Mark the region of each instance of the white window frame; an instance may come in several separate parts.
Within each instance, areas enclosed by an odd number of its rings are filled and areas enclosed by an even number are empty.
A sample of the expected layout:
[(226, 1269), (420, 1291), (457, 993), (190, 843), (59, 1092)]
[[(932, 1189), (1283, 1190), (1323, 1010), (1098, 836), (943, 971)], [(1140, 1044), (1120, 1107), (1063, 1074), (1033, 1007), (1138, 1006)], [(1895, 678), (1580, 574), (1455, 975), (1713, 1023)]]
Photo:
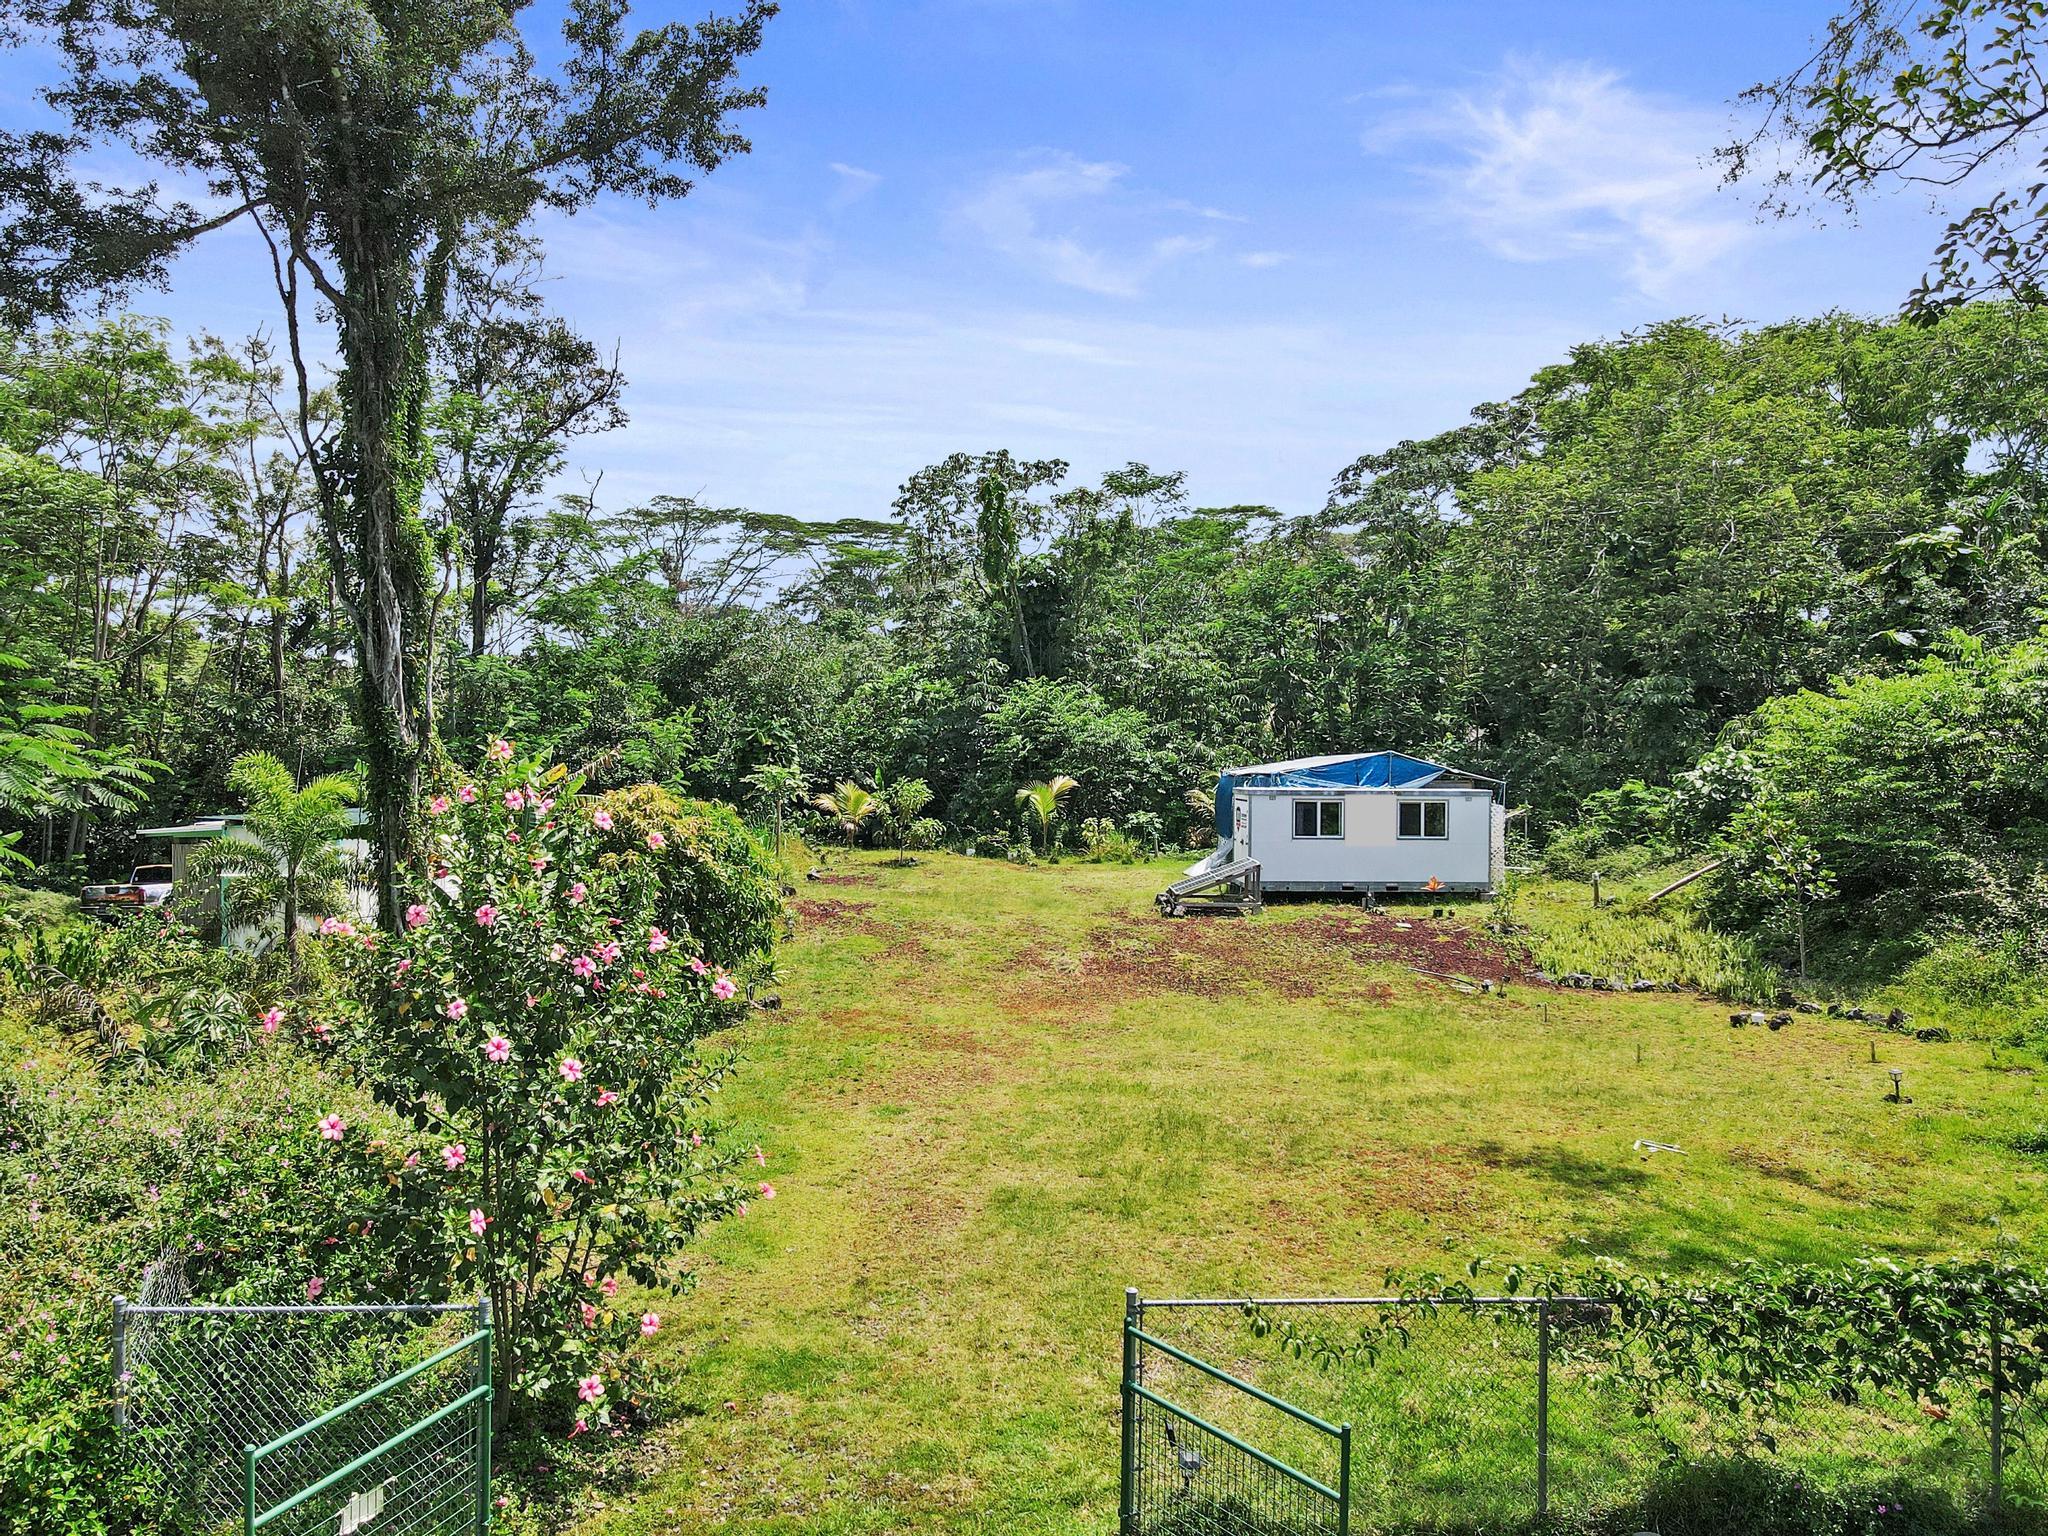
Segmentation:
[[(1396, 834), (1398, 840), (1417, 841), (1421, 840), (1438, 841), (1448, 839), (1448, 801), (1436, 799), (1404, 798), (1398, 802), (1396, 814)], [(1408, 833), (1401, 830), (1402, 812), (1411, 805), (1419, 808), (1421, 830), (1415, 833)], [(1428, 832), (1429, 810), (1434, 805), (1441, 813), (1441, 830), (1435, 833)]]
[[(1343, 841), (1345, 834), (1345, 803), (1342, 797), (1296, 797), (1291, 800), (1291, 829), (1294, 839), (1306, 841)], [(1316, 816), (1317, 830), (1310, 833), (1300, 831), (1299, 808), (1305, 805), (1319, 806)], [(1323, 817), (1320, 807), (1336, 807), (1337, 815), (1335, 832), (1321, 831)]]

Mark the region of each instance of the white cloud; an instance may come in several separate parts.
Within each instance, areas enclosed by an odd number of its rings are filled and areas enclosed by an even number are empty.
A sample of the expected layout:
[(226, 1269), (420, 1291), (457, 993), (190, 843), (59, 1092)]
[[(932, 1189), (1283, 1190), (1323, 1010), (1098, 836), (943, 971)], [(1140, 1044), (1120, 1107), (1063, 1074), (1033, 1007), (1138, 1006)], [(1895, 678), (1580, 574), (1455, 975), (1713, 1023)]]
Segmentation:
[(828, 167), (839, 180), (831, 199), (832, 207), (843, 207), (860, 200), (872, 192), (883, 179), (880, 174), (847, 163), (834, 161)]
[(956, 208), (957, 220), (976, 239), (1056, 283), (1114, 297), (1136, 297), (1165, 267), (1213, 248), (1215, 237), (1161, 229), (1162, 225), (1193, 218), (1207, 222), (1238, 221), (1236, 215), (1129, 187), (1129, 167), (1111, 161), (1088, 161), (1063, 151), (1038, 154), (1026, 168), (992, 177)]
[(1410, 96), (1365, 135), (1368, 150), (1390, 153), (1429, 145), (1444, 153), (1414, 167), (1435, 189), (1434, 210), (1500, 257), (1529, 263), (1589, 256), (1615, 265), (1646, 295), (1664, 298), (1685, 278), (1711, 266), (1762, 235), (1749, 210), (1723, 191), (1709, 157), (1728, 129), (1718, 112), (1655, 98), (1629, 87), (1618, 73), (1584, 64), (1545, 66), (1512, 59), (1502, 72), (1477, 89)]
[(1238, 258), (1240, 264), (1248, 268), (1256, 269), (1267, 269), (1280, 265), (1289, 259), (1288, 253), (1269, 250), (1259, 250), (1245, 253)]

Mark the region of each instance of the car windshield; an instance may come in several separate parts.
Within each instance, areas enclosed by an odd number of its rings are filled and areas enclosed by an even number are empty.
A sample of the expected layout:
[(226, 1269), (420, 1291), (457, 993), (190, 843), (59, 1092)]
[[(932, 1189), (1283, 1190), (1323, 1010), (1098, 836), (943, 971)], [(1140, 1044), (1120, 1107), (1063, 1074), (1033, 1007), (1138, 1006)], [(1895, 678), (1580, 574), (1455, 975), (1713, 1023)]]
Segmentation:
[(173, 866), (169, 864), (153, 864), (149, 865), (136, 866), (133, 872), (133, 883), (167, 883), (173, 880)]

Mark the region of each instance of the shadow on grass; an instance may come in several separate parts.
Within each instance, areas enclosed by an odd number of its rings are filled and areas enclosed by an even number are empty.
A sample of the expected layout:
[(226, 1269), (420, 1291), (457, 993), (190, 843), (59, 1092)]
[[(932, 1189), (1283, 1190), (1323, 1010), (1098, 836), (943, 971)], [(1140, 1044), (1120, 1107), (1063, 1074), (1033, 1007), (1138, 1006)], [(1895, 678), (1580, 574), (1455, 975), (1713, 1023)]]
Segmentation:
[[(1877, 1485), (1823, 1488), (1795, 1471), (1753, 1459), (1733, 1458), (1668, 1467), (1641, 1494), (1605, 1507), (1553, 1515), (1548, 1524), (1486, 1517), (1385, 1521), (1355, 1507), (1349, 1529), (1357, 1536), (1633, 1536), (1642, 1531), (1664, 1536), (1999, 1536), (2040, 1536), (2048, 1531), (2048, 1514), (2017, 1509), (1994, 1515), (1960, 1505), (1951, 1494)], [(1176, 1501), (1141, 1522), (1140, 1536), (1325, 1536), (1336, 1529), (1335, 1509), (1309, 1516), (1279, 1517), (1247, 1501), (1197, 1498)]]
[(1497, 1142), (1485, 1141), (1473, 1146), (1473, 1157), (1492, 1168), (1527, 1172), (1578, 1196), (1633, 1192), (1649, 1182), (1649, 1175), (1633, 1164), (1599, 1160), (1562, 1146), (1540, 1146), (1509, 1148)]

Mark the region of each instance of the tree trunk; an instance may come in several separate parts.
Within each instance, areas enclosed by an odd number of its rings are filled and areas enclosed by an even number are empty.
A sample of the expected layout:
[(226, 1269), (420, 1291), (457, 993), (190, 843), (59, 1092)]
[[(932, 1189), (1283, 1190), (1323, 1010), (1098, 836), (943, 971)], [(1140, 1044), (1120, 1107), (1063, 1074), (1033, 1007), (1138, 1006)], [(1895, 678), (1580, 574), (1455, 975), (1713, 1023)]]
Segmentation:
[[(284, 882), (283, 899), (283, 943), (289, 969), (295, 980), (299, 974), (298, 896), (295, 873), (287, 872)], [(223, 912), (223, 924), (227, 918)]]
[(429, 257), (423, 295), (414, 292), (414, 263), (396, 233), (368, 227), (368, 215), (341, 249), (346, 303), (339, 318), (349, 491), (346, 547), (354, 557), (358, 712), (365, 748), (368, 807), (380, 922), (392, 927), (401, 913), (403, 873), (419, 861), (418, 799), (422, 770), (433, 734), (427, 666), (428, 547), (418, 514), (425, 471), (425, 412), (427, 380), (423, 332), (438, 303), (444, 253)]

